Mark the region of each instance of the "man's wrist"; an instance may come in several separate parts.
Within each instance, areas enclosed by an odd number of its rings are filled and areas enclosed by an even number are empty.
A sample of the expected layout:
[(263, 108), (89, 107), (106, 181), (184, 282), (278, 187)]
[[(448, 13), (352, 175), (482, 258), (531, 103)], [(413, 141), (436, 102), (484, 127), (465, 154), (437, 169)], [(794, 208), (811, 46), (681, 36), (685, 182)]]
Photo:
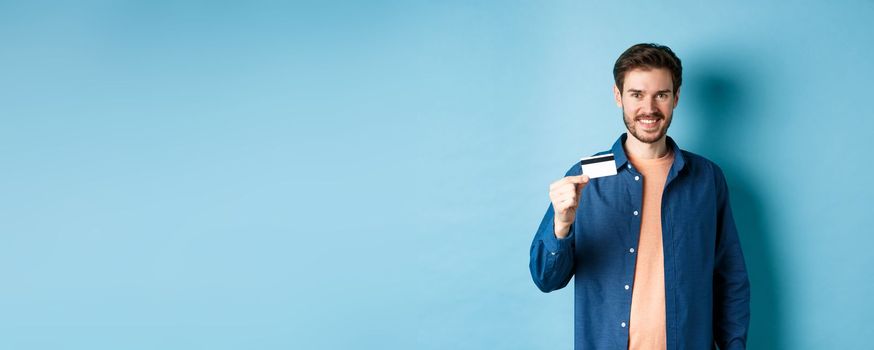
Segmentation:
[(570, 226), (572, 225), (563, 223), (555, 222), (554, 225), (554, 234), (558, 239), (562, 239), (567, 238), (568, 235), (569, 237)]

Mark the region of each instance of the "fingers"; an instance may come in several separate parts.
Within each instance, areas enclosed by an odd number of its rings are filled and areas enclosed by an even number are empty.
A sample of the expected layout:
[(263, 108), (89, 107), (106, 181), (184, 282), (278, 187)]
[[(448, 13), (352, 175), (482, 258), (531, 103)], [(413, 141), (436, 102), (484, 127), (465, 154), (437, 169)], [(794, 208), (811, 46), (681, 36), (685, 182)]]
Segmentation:
[(549, 195), (555, 215), (556, 222), (560, 222), (568, 224), (573, 222), (575, 217), (576, 211), (580, 204), (581, 192), (583, 188), (587, 185), (590, 179), (587, 175), (579, 175), (575, 176), (567, 176), (550, 184), (550, 190)]
[(579, 175), (577, 176), (569, 176), (565, 177), (566, 180), (567, 178), (569, 182), (576, 184), (586, 184), (590, 180), (589, 176), (585, 175)]
[(590, 179), (587, 175), (579, 175), (577, 176), (567, 176), (550, 184), (550, 190), (549, 194), (555, 211), (559, 213), (563, 213), (569, 210), (575, 210), (578, 206), (582, 189), (586, 186)]
[(587, 175), (581, 175), (574, 181), (578, 181), (575, 185), (575, 191), (578, 196), (580, 195), (583, 189), (588, 183), (590, 179)]
[(565, 209), (574, 208), (578, 206), (579, 202), (579, 196), (569, 195), (557, 199), (558, 204), (560, 209)]
[(587, 184), (590, 180), (587, 175), (580, 175), (576, 176), (567, 176), (550, 184), (550, 189), (551, 191), (561, 186), (568, 184)]
[(554, 198), (556, 201), (561, 202), (571, 201), (572, 202), (576, 201), (579, 197), (577, 193), (575, 192), (566, 192), (564, 193), (555, 195)]
[(589, 181), (589, 177), (585, 175), (578, 176), (568, 176), (550, 184), (550, 197), (561, 195), (569, 192), (579, 194)]
[(550, 192), (550, 199), (555, 203), (561, 203), (566, 200), (573, 199), (578, 196), (578, 192), (572, 187), (567, 188), (563, 188), (557, 191)]

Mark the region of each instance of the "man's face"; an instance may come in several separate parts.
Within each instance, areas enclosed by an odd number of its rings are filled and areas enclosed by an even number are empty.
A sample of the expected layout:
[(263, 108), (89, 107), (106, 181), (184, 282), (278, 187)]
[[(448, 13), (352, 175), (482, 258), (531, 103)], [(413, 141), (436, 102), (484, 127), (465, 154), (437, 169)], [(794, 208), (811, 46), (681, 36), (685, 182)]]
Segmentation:
[(665, 136), (672, 119), (672, 113), (678, 102), (679, 91), (674, 92), (672, 77), (668, 69), (636, 69), (626, 72), (623, 89), (621, 93), (614, 84), (614, 94), (617, 105), (622, 108), (624, 122), (630, 134), (638, 140), (644, 143), (654, 143), (660, 140)]

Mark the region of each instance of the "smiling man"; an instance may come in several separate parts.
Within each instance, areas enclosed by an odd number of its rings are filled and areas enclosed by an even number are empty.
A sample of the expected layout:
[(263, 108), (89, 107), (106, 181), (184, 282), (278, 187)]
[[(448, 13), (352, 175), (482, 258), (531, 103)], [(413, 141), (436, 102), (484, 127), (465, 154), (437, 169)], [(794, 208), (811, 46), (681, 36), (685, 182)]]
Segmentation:
[(575, 349), (716, 349), (745, 349), (749, 320), (749, 283), (742, 251), (732, 215), (727, 184), (721, 169), (711, 161), (680, 148), (667, 134), (675, 108), (679, 101), (682, 72), (681, 60), (668, 47), (655, 44), (636, 44), (620, 55), (614, 66), (614, 95), (628, 132), (622, 134), (609, 150), (597, 154), (613, 154), (617, 175), (589, 179), (576, 162), (563, 178), (552, 183), (548, 192), (551, 202), (530, 247), (530, 271), (536, 285), (544, 292), (562, 289), (574, 277)]

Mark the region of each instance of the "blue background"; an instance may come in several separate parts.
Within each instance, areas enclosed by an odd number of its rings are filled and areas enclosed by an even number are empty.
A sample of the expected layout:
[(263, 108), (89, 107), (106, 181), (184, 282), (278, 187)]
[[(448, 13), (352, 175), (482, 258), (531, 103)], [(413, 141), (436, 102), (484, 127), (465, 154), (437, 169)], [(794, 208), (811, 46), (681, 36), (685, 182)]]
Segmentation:
[(670, 135), (683, 147), (717, 161), (726, 172), (752, 284), (751, 349), (846, 349), (867, 347), (873, 334), (872, 217), (871, 155), (874, 7), (871, 1), (702, 2), (694, 1), (639, 2), (382, 2), (81, 1), (77, 2), (1, 1), (0, 14), (0, 349), (569, 349), (572, 343), (572, 287), (544, 295), (531, 282), (527, 266), (530, 240), (548, 204), (547, 187), (580, 157), (608, 148), (624, 129), (612, 96), (612, 63), (625, 48), (640, 41), (672, 46), (684, 62), (684, 82)]

